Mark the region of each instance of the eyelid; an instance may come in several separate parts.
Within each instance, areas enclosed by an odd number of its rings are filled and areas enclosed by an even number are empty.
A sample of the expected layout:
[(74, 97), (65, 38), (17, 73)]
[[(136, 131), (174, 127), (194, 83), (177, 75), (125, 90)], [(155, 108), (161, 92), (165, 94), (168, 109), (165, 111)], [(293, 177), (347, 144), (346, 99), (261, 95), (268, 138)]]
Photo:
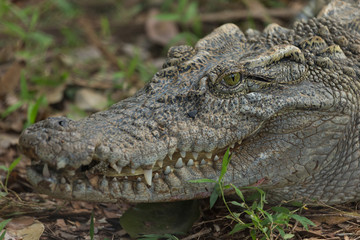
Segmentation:
[(220, 63), (212, 68), (206, 75), (212, 84), (215, 84), (220, 83), (223, 78), (228, 75), (233, 74), (239, 73), (242, 75), (244, 75), (244, 67), (237, 64), (235, 66), (235, 62), (231, 63), (229, 68), (228, 64), (229, 66), (229, 62), (226, 62), (226, 66), (225, 63)]
[(240, 63), (242, 65), (249, 69), (251, 69), (257, 67), (261, 67), (265, 65), (269, 65), (287, 58), (292, 60), (293, 61), (301, 64), (305, 63), (305, 58), (303, 54), (299, 48), (295, 46), (287, 44), (283, 45), (280, 45), (274, 46), (270, 49), (252, 59), (247, 59)]
[(222, 73), (218, 75), (217, 80), (218, 84), (219, 83), (224, 79), (224, 77), (234, 74), (234, 75), (236, 74), (240, 74), (240, 76), (243, 80), (245, 76), (246, 76), (242, 70), (237, 68), (235, 69), (227, 69), (227, 70), (222, 72)]
[(265, 82), (269, 83), (272, 82), (273, 79), (261, 77), (259, 76), (253, 76), (249, 75), (248, 77), (247, 75), (247, 79), (254, 80), (258, 81)]

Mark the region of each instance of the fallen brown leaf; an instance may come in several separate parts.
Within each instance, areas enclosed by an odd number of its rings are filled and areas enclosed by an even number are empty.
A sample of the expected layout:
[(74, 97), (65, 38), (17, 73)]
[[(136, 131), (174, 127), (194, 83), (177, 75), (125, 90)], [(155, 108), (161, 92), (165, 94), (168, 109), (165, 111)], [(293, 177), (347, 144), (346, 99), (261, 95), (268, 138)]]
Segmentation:
[(107, 101), (108, 103), (106, 96), (105, 96), (94, 90), (90, 89), (86, 89), (84, 88), (76, 92), (75, 99), (75, 105), (81, 109), (83, 110), (94, 111), (98, 111), (104, 109), (107, 105)]
[(25, 61), (16, 61), (9, 65), (1, 66), (0, 79), (0, 87), (1, 85), (0, 92), (0, 97), (10, 92), (13, 92), (15, 88), (19, 83), (21, 71), (25, 66)]
[(172, 21), (162, 21), (157, 19), (156, 17), (159, 13), (160, 12), (156, 9), (150, 9), (148, 17), (145, 23), (145, 28), (147, 35), (151, 41), (152, 41), (163, 46), (166, 46), (179, 32), (177, 25)]
[(21, 217), (15, 218), (11, 220), (11, 221), (6, 227), (7, 232), (6, 233), (10, 239), (35, 240), (39, 240), (45, 228), (43, 224), (37, 220), (36, 220), (32, 217), (27, 216), (23, 216)]

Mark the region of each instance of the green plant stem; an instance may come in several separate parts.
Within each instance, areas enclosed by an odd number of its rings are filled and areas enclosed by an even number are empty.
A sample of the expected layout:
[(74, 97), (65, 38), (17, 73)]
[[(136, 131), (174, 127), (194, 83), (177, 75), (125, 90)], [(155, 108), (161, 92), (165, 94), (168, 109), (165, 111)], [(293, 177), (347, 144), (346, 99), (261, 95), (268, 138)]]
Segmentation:
[(219, 182), (219, 187), (221, 194), (222, 199), (228, 211), (234, 220), (241, 224), (245, 224), (242, 220), (235, 215), (230, 209), (230, 207), (229, 207), (225, 198), (225, 196), (223, 188), (223, 184), (221, 181), (221, 185)]

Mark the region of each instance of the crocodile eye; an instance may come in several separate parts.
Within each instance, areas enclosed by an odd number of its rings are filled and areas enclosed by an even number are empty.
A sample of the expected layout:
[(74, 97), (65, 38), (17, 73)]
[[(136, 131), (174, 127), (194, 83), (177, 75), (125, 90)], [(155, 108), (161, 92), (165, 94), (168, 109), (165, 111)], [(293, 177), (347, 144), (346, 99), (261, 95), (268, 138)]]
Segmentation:
[(233, 74), (226, 75), (223, 79), (224, 82), (227, 86), (232, 87), (236, 86), (240, 81), (241, 79), (241, 77), (240, 73), (231, 73)]

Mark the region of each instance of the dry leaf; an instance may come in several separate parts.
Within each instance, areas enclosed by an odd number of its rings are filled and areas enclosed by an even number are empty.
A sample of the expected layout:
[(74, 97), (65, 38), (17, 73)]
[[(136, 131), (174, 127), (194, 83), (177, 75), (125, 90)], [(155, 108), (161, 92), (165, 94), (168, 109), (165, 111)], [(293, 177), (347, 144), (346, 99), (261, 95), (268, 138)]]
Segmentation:
[(164, 46), (168, 44), (170, 40), (174, 38), (179, 32), (179, 31), (176, 24), (172, 21), (161, 21), (156, 19), (156, 15), (160, 12), (159, 11), (155, 9), (151, 9), (149, 12), (149, 16), (147, 20), (146, 19), (145, 27), (147, 35), (151, 41)]
[(6, 226), (6, 230), (7, 230), (5, 239), (9, 239), (33, 240), (39, 240), (45, 228), (43, 224), (39, 221), (34, 219), (33, 217), (23, 216), (21, 217), (15, 218)]
[(57, 219), (56, 221), (56, 225), (60, 227), (61, 228), (67, 229), (65, 228), (67, 228), (67, 224), (66, 224), (64, 219)]
[(3, 69), (1, 69), (0, 78), (0, 87), (1, 85), (0, 92), (0, 96), (3, 96), (8, 93), (13, 91), (15, 88), (19, 83), (21, 71), (25, 66), (25, 61), (17, 61), (15, 62), (14, 62), (10, 65), (2, 66)]
[(337, 215), (332, 216), (328, 216), (324, 215), (326, 216), (320, 216), (314, 217), (314, 221), (315, 220), (319, 222), (326, 223), (330, 225), (334, 224), (338, 224), (349, 220), (351, 219), (350, 217), (346, 217)]
[(20, 50), (23, 46), (22, 40), (21, 42), (20, 40), (11, 45), (4, 46), (4, 47), (0, 49), (0, 64), (13, 60), (14, 58), (15, 53)]
[(106, 97), (95, 91), (90, 89), (80, 89), (80, 90), (76, 92), (75, 99), (75, 104), (81, 109), (87, 111), (94, 111), (94, 110), (98, 111), (104, 109), (107, 105), (108, 102)]

